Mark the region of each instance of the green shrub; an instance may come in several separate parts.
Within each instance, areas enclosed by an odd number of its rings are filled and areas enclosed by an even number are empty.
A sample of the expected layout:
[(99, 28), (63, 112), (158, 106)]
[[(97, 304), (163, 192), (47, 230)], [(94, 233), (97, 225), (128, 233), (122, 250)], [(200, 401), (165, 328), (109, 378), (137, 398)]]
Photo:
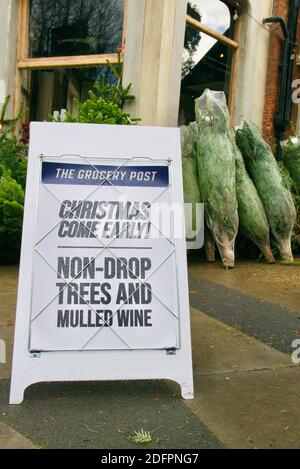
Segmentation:
[(24, 205), (24, 191), (26, 179), (27, 163), (26, 153), (27, 149), (26, 145), (20, 143), (14, 134), (14, 126), (20, 116), (16, 119), (10, 120), (5, 118), (6, 111), (9, 100), (8, 96), (0, 113), (0, 263), (9, 263), (18, 262), (21, 242), (22, 225)]
[(0, 163), (10, 170), (12, 175), (20, 185), (24, 188), (26, 181), (27, 163), (27, 159), (25, 156), (25, 150), (24, 145), (18, 143), (15, 136), (9, 136), (8, 131), (4, 130), (0, 132)]
[[(116, 104), (107, 101), (96, 93), (90, 90), (89, 93), (89, 99), (82, 103), (77, 100), (75, 100), (78, 110), (78, 116), (74, 117), (68, 112), (66, 113), (64, 122), (83, 123), (110, 124), (113, 125), (131, 125), (135, 122), (130, 119), (130, 115), (122, 111), (122, 109)], [(93, 86), (97, 89), (97, 83)]]
[(4, 104), (0, 113), (0, 162), (5, 168), (10, 170), (12, 176), (23, 188), (25, 187), (27, 167), (27, 157), (26, 159), (27, 146), (19, 142), (13, 132), (15, 123), (16, 123), (20, 116), (16, 119), (9, 120), (5, 119), (5, 115), (10, 97), (9, 95), (6, 99)]
[(17, 183), (16, 180), (11, 177), (10, 171), (5, 169), (2, 164), (0, 167), (0, 245), (0, 263), (7, 263), (18, 261), (21, 242), (22, 222), (23, 218), (24, 200), (24, 192), (20, 184)]

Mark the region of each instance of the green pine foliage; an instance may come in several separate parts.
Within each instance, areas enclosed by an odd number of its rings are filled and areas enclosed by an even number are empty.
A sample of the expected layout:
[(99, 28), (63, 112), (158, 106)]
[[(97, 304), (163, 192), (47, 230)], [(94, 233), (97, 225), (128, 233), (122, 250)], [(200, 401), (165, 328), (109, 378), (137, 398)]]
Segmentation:
[(275, 261), (270, 244), (270, 233), (269, 226), (264, 207), (258, 194), (254, 184), (248, 174), (244, 162), (242, 154), (236, 145), (233, 137), (233, 150), (235, 155), (236, 167), (236, 190), (238, 202), (239, 224), (239, 230), (242, 235), (258, 246), (264, 255), (268, 263), (274, 263)]
[(122, 109), (112, 102), (108, 102), (98, 94), (91, 91), (89, 91), (89, 99), (82, 103), (77, 100), (75, 100), (78, 110), (78, 116), (74, 117), (68, 111), (66, 114), (65, 122), (82, 123), (89, 123), (119, 125), (131, 125), (133, 122), (128, 114), (122, 111)]
[(300, 197), (300, 140), (295, 143), (290, 139), (287, 143), (283, 148), (283, 160), (286, 167), (289, 172), (292, 179), (293, 179), (296, 192)]
[(18, 143), (16, 137), (13, 136), (9, 137), (4, 129), (3, 133), (0, 130), (0, 163), (4, 165), (8, 169), (12, 172), (11, 173), (18, 183), (24, 188), (26, 183), (27, 161), (24, 150), (24, 145)]
[(0, 263), (6, 263), (17, 262), (19, 257), (21, 242), (22, 222), (23, 218), (24, 200), (24, 191), (21, 186), (11, 175), (10, 171), (6, 169), (1, 164), (0, 169), (0, 249)]
[(278, 245), (283, 260), (288, 261), (293, 260), (291, 244), (291, 238), (296, 218), (296, 211), (292, 195), (280, 171), (271, 149), (269, 145), (264, 141), (260, 131), (253, 123), (246, 121), (242, 129), (237, 130), (237, 143), (243, 155), (247, 169), (256, 187), (258, 193), (264, 206), (271, 231)]
[(197, 204), (201, 203), (201, 198), (197, 165), (195, 155), (197, 135), (197, 128), (196, 123), (192, 123), (187, 126), (182, 126), (181, 131), (182, 157), (183, 182), (184, 196), (184, 202), (187, 204), (192, 204), (192, 213), (188, 212), (186, 213), (187, 231), (187, 238), (193, 238), (192, 234), (197, 228)]
[(205, 215), (206, 223), (216, 242), (225, 268), (230, 268), (234, 267), (235, 256), (234, 249), (239, 224), (235, 177), (235, 157), (232, 147), (229, 116), (224, 93), (213, 91), (207, 89), (200, 98), (195, 100), (195, 105), (198, 133), (196, 151), (196, 158), (198, 170), (200, 192), (202, 201), (205, 205)]
[(19, 142), (13, 132), (15, 124), (19, 118), (10, 120), (5, 118), (8, 103), (10, 99), (10, 95), (6, 99), (4, 104), (0, 113), (0, 122), (1, 126), (0, 133), (0, 162), (5, 168), (10, 170), (13, 178), (24, 188), (25, 187), (27, 167), (27, 159), (26, 157), (27, 147)]
[(195, 123), (193, 123), (188, 126), (182, 126), (181, 129), (182, 157), (183, 177), (184, 195), (184, 199), (185, 203), (193, 203), (191, 204), (201, 203), (201, 197), (200, 193), (198, 172), (196, 159), (195, 155), (197, 136), (197, 128)]
[(15, 124), (20, 116), (16, 119), (10, 120), (5, 118), (7, 107), (9, 100), (8, 95), (0, 113), (0, 263), (10, 263), (17, 262), (19, 258), (21, 239), (24, 202), (24, 192), (26, 177), (27, 163), (26, 152), (27, 148), (24, 144), (19, 143), (13, 132)]
[(285, 186), (290, 190), (293, 197), (295, 206), (297, 214), (296, 221), (293, 229), (292, 238), (292, 248), (294, 253), (299, 254), (300, 252), (300, 193), (298, 187), (297, 181), (295, 177), (295, 173), (292, 172), (292, 168), (287, 166), (285, 161), (279, 164), (279, 168), (284, 182)]
[(283, 148), (283, 159), (286, 170), (285, 171), (285, 177), (289, 179), (289, 187), (292, 193), (297, 213), (296, 223), (295, 223), (293, 235), (292, 237), (293, 249), (295, 253), (300, 253), (300, 144), (299, 139), (295, 143), (291, 138)]

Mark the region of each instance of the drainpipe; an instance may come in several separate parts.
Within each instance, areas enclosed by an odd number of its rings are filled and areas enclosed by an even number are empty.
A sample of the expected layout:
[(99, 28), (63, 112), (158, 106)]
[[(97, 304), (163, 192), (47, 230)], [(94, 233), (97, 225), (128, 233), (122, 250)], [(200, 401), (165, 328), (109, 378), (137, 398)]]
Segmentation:
[(292, 101), (292, 83), (296, 44), (297, 29), (300, 0), (289, 0), (289, 14), (288, 23), (281, 17), (271, 17), (264, 20), (264, 24), (271, 23), (275, 23), (280, 24), (284, 38), (284, 43), (282, 53), (282, 61), (279, 67), (280, 71), (280, 82), (278, 102), (278, 108), (274, 118), (274, 126), (276, 138), (278, 143), (277, 148), (277, 159), (281, 161), (282, 153), (281, 141), (284, 140), (285, 132), (290, 128), (290, 124)]
[(271, 23), (280, 25), (283, 33), (284, 39), (284, 45), (282, 51), (282, 58), (281, 63), (279, 67), (280, 71), (280, 82), (279, 91), (278, 106), (276, 114), (274, 116), (274, 126), (276, 138), (278, 143), (277, 148), (277, 159), (280, 160), (282, 155), (280, 142), (284, 139), (284, 136), (290, 125), (289, 119), (286, 120), (285, 104), (287, 99), (286, 92), (287, 94), (287, 76), (289, 60), (289, 47), (290, 35), (287, 23), (282, 17), (274, 16), (263, 20), (263, 24), (269, 24)]

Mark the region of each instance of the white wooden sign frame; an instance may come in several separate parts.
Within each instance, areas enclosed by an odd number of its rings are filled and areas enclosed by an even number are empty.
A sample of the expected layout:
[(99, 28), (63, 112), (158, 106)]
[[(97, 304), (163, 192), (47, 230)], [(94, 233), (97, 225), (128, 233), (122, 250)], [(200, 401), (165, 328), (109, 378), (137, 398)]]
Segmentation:
[[(37, 221), (37, 188), (40, 175), (40, 155), (85, 155), (90, 158), (106, 159), (113, 163), (114, 159), (149, 158), (158, 162), (163, 160), (172, 160), (173, 203), (183, 205), (180, 135), (179, 129), (135, 126), (119, 126), (79, 124), (32, 123), (31, 128), (31, 140), (28, 170), (18, 294), (10, 400), (11, 405), (23, 402), (25, 389), (32, 384), (40, 382), (119, 380), (165, 379), (175, 381), (180, 385), (182, 397), (186, 399), (193, 399), (193, 383), (187, 267), (185, 237), (175, 238), (175, 251), (177, 270), (179, 313), (180, 346), (172, 354), (165, 350), (117, 350), (59, 351), (32, 353), (29, 349), (32, 289), (32, 276), (34, 257), (35, 228)], [(174, 211), (174, 223), (179, 222)]]

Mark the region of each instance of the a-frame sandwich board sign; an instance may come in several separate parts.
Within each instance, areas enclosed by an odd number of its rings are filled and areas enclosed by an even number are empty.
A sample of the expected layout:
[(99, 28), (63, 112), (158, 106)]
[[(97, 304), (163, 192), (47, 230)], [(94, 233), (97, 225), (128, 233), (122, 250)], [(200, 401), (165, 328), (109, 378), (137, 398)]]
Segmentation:
[(174, 380), (180, 384), (183, 398), (193, 399), (193, 386), (186, 250), (184, 231), (180, 134), (179, 129), (153, 127), (55, 123), (31, 123), (29, 158), (18, 293), (10, 404), (22, 403), (26, 387), (38, 382), (161, 379)]

